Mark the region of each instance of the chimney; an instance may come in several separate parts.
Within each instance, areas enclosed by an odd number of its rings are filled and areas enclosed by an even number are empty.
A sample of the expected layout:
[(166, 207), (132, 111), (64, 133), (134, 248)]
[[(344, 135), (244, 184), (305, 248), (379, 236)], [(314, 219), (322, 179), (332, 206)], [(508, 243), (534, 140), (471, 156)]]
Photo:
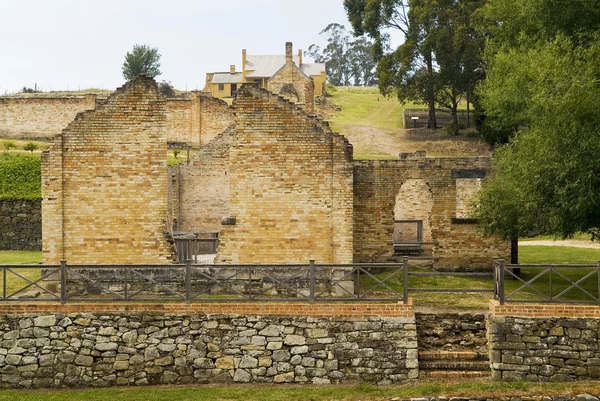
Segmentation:
[(301, 49), (298, 50), (298, 55), (299, 63), (298, 67), (301, 67), (302, 63), (302, 56), (303, 54)]
[(246, 49), (242, 49), (242, 79), (245, 83), (246, 64)]
[(230, 65), (230, 73), (233, 74), (235, 73), (235, 65)]
[(292, 42), (286, 42), (285, 47), (286, 45), (286, 51), (285, 55), (286, 59), (286, 64), (292, 64), (293, 60), (292, 58), (293, 46)]

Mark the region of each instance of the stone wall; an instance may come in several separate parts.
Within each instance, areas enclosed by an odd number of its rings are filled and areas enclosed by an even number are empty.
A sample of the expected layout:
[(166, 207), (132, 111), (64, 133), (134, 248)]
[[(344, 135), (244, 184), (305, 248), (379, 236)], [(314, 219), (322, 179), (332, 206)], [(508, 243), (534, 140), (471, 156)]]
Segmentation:
[(41, 201), (11, 200), (0, 200), (0, 250), (41, 250), (42, 238), (42, 226), (41, 205)]
[(170, 174), (173, 178), (170, 199), (173, 215), (177, 216), (176, 223), (174, 227), (175, 231), (195, 232), (200, 231), (221, 231), (221, 219), (229, 214), (229, 158), (230, 138), (235, 129), (231, 126), (230, 129), (223, 132), (202, 148), (192, 157), (189, 163), (169, 167)]
[(313, 84), (310, 78), (303, 73), (293, 63), (287, 63), (274, 75), (268, 80), (267, 89), (272, 92), (278, 94), (291, 102), (298, 103), (300, 107), (304, 107), (308, 113), (312, 113), (314, 97), (312, 88)]
[[(81, 96), (66, 95), (60, 96), (49, 96), (41, 94), (32, 96), (16, 96), (0, 97), (0, 136), (10, 138), (49, 139), (58, 134), (81, 112), (99, 107), (106, 102), (106, 97), (93, 94)], [(224, 101), (207, 96), (203, 96), (197, 91), (192, 91), (190, 97), (180, 98), (169, 98), (165, 100), (167, 135), (168, 141), (181, 142), (186, 142), (196, 146), (205, 144), (233, 123), (233, 116), (228, 106)]]
[(140, 77), (115, 91), (98, 109), (78, 114), (76, 119), (56, 137), (50, 151), (43, 152), (42, 164), (43, 262), (52, 265), (66, 259), (71, 264), (124, 264), (166, 263), (172, 259), (172, 251), (164, 235), (167, 216), (167, 184), (165, 106), (164, 99), (158, 93), (154, 80)]
[(503, 306), (492, 300), (488, 326), (488, 332), (492, 375), (495, 380), (564, 381), (600, 378), (600, 350), (599, 346), (600, 310), (599, 306), (514, 304)]
[(462, 313), (416, 313), (416, 319), (419, 347), (422, 350), (437, 349), (442, 349), (446, 351), (453, 351), (474, 350), (478, 352), (487, 352), (486, 313), (460, 312)]
[(220, 250), (216, 260), (221, 263), (306, 263), (310, 258), (320, 263), (352, 263), (352, 187), (352, 147), (344, 137), (331, 132), (328, 125), (315, 117), (309, 116), (301, 108), (278, 96), (250, 85), (244, 85), (238, 92), (233, 108), (236, 118), (236, 131), (232, 138), (229, 156), (230, 170), (230, 216), (237, 218), (235, 225), (228, 225), (221, 233)]
[(42, 96), (20, 97), (0, 97), (0, 136), (11, 138), (40, 139), (48, 139), (57, 134), (71, 122), (79, 112), (94, 109), (96, 105), (96, 95), (90, 94), (82, 96), (68, 96), (54, 97)]
[[(491, 267), (493, 257), (509, 258), (510, 252), (509, 244), (492, 237), (486, 238), (478, 233), (473, 222), (457, 216), (457, 180), (482, 176), (490, 167), (490, 159), (485, 157), (437, 158), (415, 157), (384, 161), (354, 161), (354, 262), (384, 262), (391, 259), (393, 252), (391, 244), (394, 232), (394, 218), (403, 216), (400, 211), (412, 208), (415, 215), (423, 216), (425, 233), (435, 244), (432, 250), (436, 266), (452, 268), (468, 268)], [(428, 189), (427, 200), (431, 195), (432, 203), (423, 199), (424, 194), (401, 190), (405, 184), (422, 192), (424, 187)], [(426, 207), (426, 210), (415, 209)], [(430, 227), (425, 227), (426, 221)], [(395, 209), (398, 215), (394, 216)]]
[[(129, 311), (113, 311), (120, 306), (97, 305), (54, 306), (65, 311), (49, 312), (35, 305), (36, 313), (9, 313), (2, 316), (0, 322), (0, 368), (2, 372), (0, 387), (12, 388), (211, 383), (307, 383), (318, 384), (356, 381), (389, 384), (418, 378), (416, 331), (411, 306), (385, 304), (387, 311), (376, 305), (358, 305), (250, 304), (256, 313), (236, 314), (216, 311), (234, 311), (238, 305), (225, 304), (177, 306), (180, 312), (168, 312), (169, 305), (121, 305), (120, 309)], [(378, 316), (360, 316), (360, 312), (369, 311), (370, 307), (384, 313)], [(303, 309), (317, 311), (317, 317), (302, 316)]]

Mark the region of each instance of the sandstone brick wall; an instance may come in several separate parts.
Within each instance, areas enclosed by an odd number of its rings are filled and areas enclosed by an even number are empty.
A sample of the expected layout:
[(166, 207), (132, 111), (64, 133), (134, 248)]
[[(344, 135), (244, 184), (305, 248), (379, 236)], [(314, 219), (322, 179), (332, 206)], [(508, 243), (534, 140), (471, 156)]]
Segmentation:
[(171, 250), (164, 236), (167, 213), (166, 125), (164, 99), (158, 94), (155, 83), (152, 79), (140, 77), (115, 91), (98, 109), (78, 114), (76, 119), (56, 137), (50, 151), (42, 155), (43, 263), (57, 263), (63, 258), (71, 264), (105, 264), (165, 263), (172, 259)]
[[(1, 386), (5, 388), (211, 383), (300, 383), (319, 384), (355, 381), (389, 384), (417, 378), (418, 370), (416, 332), (414, 314), (405, 307), (401, 306), (409, 314), (399, 317), (384, 313), (377, 316), (349, 316), (342, 311), (349, 305), (323, 305), (324, 317), (308, 317), (298, 310), (289, 315), (278, 311), (286, 311), (289, 304), (253, 305), (274, 311), (267, 314), (210, 313), (221, 306), (232, 311), (231, 305), (214, 304), (192, 311), (166, 311), (164, 305), (129, 305), (126, 311), (109, 312), (96, 305), (74, 305), (77, 311), (67, 312), (72, 305), (63, 305), (64, 312), (41, 312), (26, 314), (6, 314), (1, 316), (0, 335), (3, 339), (0, 349)], [(356, 309), (369, 310), (360, 304)], [(311, 305), (317, 311), (322, 305)], [(396, 306), (387, 304), (391, 311)], [(373, 308), (382, 309), (376, 303)]]
[(231, 127), (223, 132), (202, 148), (193, 156), (188, 164), (180, 164), (169, 168), (172, 178), (172, 190), (169, 198), (174, 217), (177, 216), (175, 231), (195, 232), (200, 231), (221, 231), (221, 219), (229, 214), (229, 174), (230, 170), (229, 161), (230, 138), (235, 129)]
[(319, 263), (352, 263), (353, 240), (352, 235), (353, 214), (352, 147), (344, 137), (331, 132), (327, 124), (314, 117), (308, 116), (301, 108), (278, 96), (250, 85), (244, 85), (238, 92), (233, 108), (236, 118), (236, 130), (231, 142), (230, 155), (230, 215), (237, 218), (236, 224), (225, 228), (221, 233), (221, 243), (217, 262), (224, 263), (304, 263), (313, 258)]
[(0, 135), (4, 137), (34, 139), (48, 139), (57, 134), (71, 122), (79, 112), (94, 109), (96, 105), (96, 95), (90, 94), (85, 96), (53, 97), (44, 96), (28, 97), (0, 97)]
[(41, 201), (11, 200), (0, 200), (0, 250), (41, 250), (42, 234)]
[[(354, 161), (354, 262), (381, 262), (389, 260), (393, 253), (392, 246), (387, 244), (392, 240), (394, 225), (394, 210), (399, 210), (398, 202), (407, 202), (414, 213), (427, 216), (430, 211), (420, 209), (428, 205), (417, 192), (417, 187), (430, 188), (433, 203), (431, 208), (429, 221), (431, 240), (437, 242), (432, 251), (436, 260), (435, 265), (442, 267), (491, 267), (493, 257), (510, 258), (510, 245), (495, 238), (483, 238), (469, 221), (457, 220), (457, 201), (456, 182), (461, 176), (460, 172), (487, 171), (490, 166), (490, 159), (483, 157), (453, 158), (436, 158), (419, 157), (407, 159), (384, 161)], [(404, 184), (412, 182), (417, 179), (420, 185), (413, 184), (414, 196), (407, 191), (406, 200), (397, 199)]]
[[(278, 94), (287, 99), (304, 107), (310, 114), (313, 110), (313, 106), (314, 96), (311, 90), (313, 86), (312, 81), (293, 64), (287, 63), (272, 77), (268, 80), (267, 89), (272, 92)], [(306, 92), (308, 88), (308, 94)]]
[(200, 120), (200, 125), (199, 129), (201, 133), (200, 141), (200, 145), (204, 146), (219, 134), (226, 130), (230, 125), (234, 124), (234, 115), (227, 103), (222, 100), (208, 96), (199, 96)]
[(166, 117), (167, 137), (168, 141), (183, 142), (192, 142), (193, 136), (191, 129), (191, 118), (192, 102), (189, 98), (173, 99), (166, 99), (165, 105), (167, 110)]

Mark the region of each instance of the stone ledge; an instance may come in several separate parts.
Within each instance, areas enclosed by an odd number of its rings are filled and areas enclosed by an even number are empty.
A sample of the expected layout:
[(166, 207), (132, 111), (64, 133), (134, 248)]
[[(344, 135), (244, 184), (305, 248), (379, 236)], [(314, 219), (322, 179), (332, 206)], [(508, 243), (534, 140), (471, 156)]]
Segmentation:
[(414, 307), (410, 298), (407, 304), (397, 303), (283, 303), (276, 302), (270, 303), (245, 302), (241, 303), (194, 303), (190, 304), (180, 303), (77, 303), (64, 304), (23, 302), (0, 305), (0, 314), (47, 313), (62, 312), (66, 313), (81, 312), (139, 312), (178, 313), (231, 314), (267, 316), (291, 316), (324, 317), (349, 316), (362, 317), (386, 317), (414, 319)]
[(600, 318), (600, 306), (576, 304), (545, 304), (513, 303), (501, 305), (499, 301), (491, 299), (489, 303), (490, 314), (494, 316), (508, 316), (531, 317), (557, 317), (580, 318)]

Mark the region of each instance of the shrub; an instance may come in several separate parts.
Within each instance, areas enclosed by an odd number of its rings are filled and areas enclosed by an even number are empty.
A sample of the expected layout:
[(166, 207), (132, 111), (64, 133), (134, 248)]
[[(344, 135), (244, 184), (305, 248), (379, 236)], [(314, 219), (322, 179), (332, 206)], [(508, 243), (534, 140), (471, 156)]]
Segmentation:
[(6, 152), (12, 148), (16, 148), (16, 144), (12, 141), (5, 140), (7, 141), (3, 141), (3, 146)]
[(0, 199), (14, 199), (37, 200), (41, 199), (41, 159), (39, 155), (32, 155), (13, 153), (0, 154)]
[(24, 150), (29, 151), (33, 153), (33, 151), (38, 149), (38, 145), (32, 142), (28, 142), (23, 148)]

